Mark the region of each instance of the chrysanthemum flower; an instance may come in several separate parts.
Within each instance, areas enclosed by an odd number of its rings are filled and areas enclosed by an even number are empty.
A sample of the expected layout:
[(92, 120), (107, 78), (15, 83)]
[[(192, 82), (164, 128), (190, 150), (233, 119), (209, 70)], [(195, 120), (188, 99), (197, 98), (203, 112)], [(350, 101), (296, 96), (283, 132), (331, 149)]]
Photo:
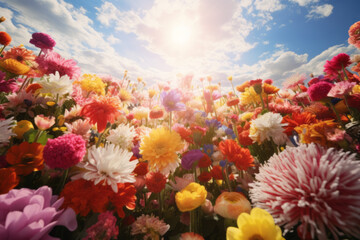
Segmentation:
[(105, 89), (106, 85), (102, 80), (102, 79), (95, 74), (83, 74), (79, 83), (81, 87), (82, 90), (88, 93), (93, 92), (97, 94), (98, 95), (105, 95)]
[(170, 229), (170, 225), (167, 224), (162, 220), (155, 216), (151, 215), (145, 215), (143, 214), (137, 218), (135, 222), (131, 225), (131, 235), (136, 235), (140, 234), (144, 235), (143, 239), (157, 239), (158, 235), (162, 236)]
[(216, 200), (214, 208), (215, 213), (216, 213), (225, 218), (233, 219), (236, 220), (240, 214), (246, 212), (246, 213), (250, 213), (251, 207), (251, 205), (247, 198), (241, 193), (235, 192), (224, 192), (220, 194)]
[(327, 132), (332, 131), (336, 128), (338, 128), (340, 124), (336, 123), (333, 119), (331, 120), (316, 121), (315, 123), (303, 124), (294, 128), (295, 131), (299, 134), (301, 143), (310, 143), (312, 142), (320, 144), (323, 146), (329, 146), (327, 145), (333, 146), (333, 144), (328, 142), (326, 136)]
[(38, 171), (43, 169), (44, 165), (43, 152), (44, 146), (38, 143), (33, 143), (23, 142), (19, 145), (14, 145), (7, 151), (6, 156), (6, 160), (15, 170), (18, 175), (28, 175), (34, 171)]
[(242, 213), (237, 219), (238, 228), (232, 227), (227, 227), (226, 240), (237, 240), (241, 239), (256, 240), (258, 239), (285, 240), (282, 236), (282, 233), (280, 227), (276, 225), (272, 216), (266, 211), (259, 208), (255, 208), (251, 210), (250, 214), (246, 213)]
[(158, 172), (150, 172), (146, 174), (145, 179), (145, 183), (149, 192), (158, 193), (162, 191), (165, 187), (167, 179), (162, 173)]
[(122, 88), (121, 88), (118, 95), (120, 99), (122, 102), (126, 102), (130, 101), (132, 97), (131, 93), (129, 93), (126, 89)]
[(42, 50), (49, 49), (47, 50), (52, 50), (53, 48), (56, 44), (55, 40), (52, 39), (50, 35), (43, 33), (37, 32), (39, 33), (34, 33), (32, 34), (32, 38), (29, 42)]
[(352, 44), (358, 48), (360, 48), (360, 21), (359, 21), (355, 23), (349, 28), (348, 34), (349, 32), (349, 38), (348, 40), (349, 44)]
[(110, 130), (110, 134), (109, 135), (106, 139), (111, 143), (116, 145), (123, 149), (131, 149), (133, 146), (133, 139), (135, 138), (136, 134), (135, 130), (133, 126), (125, 125), (126, 124), (121, 124), (115, 129)]
[(0, 180), (1, 178), (0, 187), (0, 195), (3, 194), (8, 193), (8, 192), (19, 184), (19, 179), (14, 169), (12, 168), (0, 168)]
[(149, 169), (153, 171), (159, 171), (165, 174), (169, 173), (171, 171), (175, 170), (179, 163), (179, 159), (177, 153), (178, 151), (182, 150), (183, 146), (180, 135), (174, 131), (170, 132), (170, 131), (164, 128), (158, 128), (152, 130), (149, 134), (142, 139), (140, 146), (140, 154), (142, 154), (144, 160), (147, 160), (149, 164)]
[(287, 125), (284, 132), (289, 136), (291, 136), (293, 133), (295, 127), (300, 126), (304, 124), (312, 124), (317, 122), (318, 121), (315, 114), (308, 112), (302, 112), (300, 113), (294, 112), (291, 116), (289, 115), (284, 116), (282, 121), (283, 123), (287, 123)]
[(337, 78), (339, 74), (339, 71), (342, 71), (342, 69), (347, 67), (347, 66), (351, 64), (350, 57), (350, 56), (345, 53), (340, 53), (332, 58), (329, 62), (329, 60), (327, 61), (326, 62), (324, 66), (324, 71), (327, 75), (328, 76), (332, 78)]
[(220, 142), (219, 147), (219, 148), (223, 155), (227, 158), (229, 162), (233, 162), (237, 168), (237, 169), (246, 171), (249, 167), (254, 166), (253, 161), (254, 163), (254, 159), (250, 153), (249, 149), (240, 147), (234, 140), (227, 139), (227, 140)]
[(177, 90), (175, 89), (168, 92), (163, 91), (160, 95), (161, 102), (167, 112), (174, 111), (184, 111), (186, 108), (185, 104), (181, 102), (181, 93)]
[(65, 123), (65, 125), (67, 129), (66, 133), (70, 133), (75, 134), (80, 136), (86, 141), (88, 141), (90, 136), (90, 133), (91, 125), (89, 122), (89, 120), (85, 120), (79, 119), (69, 124), (70, 123)]
[(27, 74), (30, 70), (30, 67), (14, 59), (10, 58), (8, 59), (4, 59), (0, 61), (0, 68), (11, 73), (18, 75), (23, 75)]
[(79, 163), (83, 158), (86, 153), (86, 143), (81, 136), (73, 134), (66, 134), (61, 136), (54, 139), (48, 139), (48, 140), (44, 149), (43, 155), (46, 163), (52, 169), (56, 168), (67, 169)]
[(283, 123), (282, 124), (282, 116), (278, 113), (269, 112), (262, 115), (258, 116), (258, 118), (252, 121), (250, 127), (250, 132), (249, 137), (255, 142), (261, 144), (263, 141), (272, 139), (276, 145), (281, 145), (286, 143), (287, 137), (284, 131), (283, 125), (284, 126), (288, 125)]
[(22, 46), (17, 46), (19, 47), (14, 47), (4, 53), (4, 59), (11, 58), (23, 63), (26, 61), (34, 61), (36, 56), (33, 53), (33, 51), (27, 49)]
[(50, 94), (51, 94), (55, 97), (57, 95), (61, 97), (66, 94), (71, 94), (72, 92), (72, 82), (68, 76), (66, 75), (60, 76), (58, 71), (54, 74), (50, 74), (47, 80), (39, 82), (40, 83), (42, 87), (40, 90), (41, 93)]
[(181, 212), (184, 212), (191, 211), (202, 205), (205, 202), (207, 194), (205, 187), (197, 183), (193, 182), (187, 186), (179, 192), (176, 193), (175, 198), (176, 204), (178, 208)]
[(16, 135), (12, 132), (12, 128), (14, 124), (13, 118), (11, 118), (4, 120), (0, 120), (0, 133), (1, 131), (0, 138), (0, 146), (8, 143), (10, 139), (11, 136)]
[(296, 225), (300, 223), (300, 230), (302, 239), (310, 233), (312, 239), (316, 238), (321, 240), (329, 239), (327, 234), (331, 233), (333, 239), (338, 239), (342, 232), (354, 236), (360, 236), (360, 231), (358, 227), (360, 222), (360, 216), (357, 211), (360, 207), (360, 162), (356, 160), (356, 155), (349, 152), (338, 151), (332, 148), (327, 149), (315, 144), (310, 144), (297, 147), (289, 147), (279, 154), (272, 156), (266, 164), (260, 167), (259, 173), (255, 176), (257, 181), (251, 184), (250, 197), (255, 205), (268, 211), (279, 225), (283, 225), (286, 230), (289, 230)]
[(93, 99), (93, 101), (83, 106), (83, 107), (80, 114), (89, 118), (90, 119), (90, 123), (95, 124), (97, 124), (98, 132), (102, 132), (105, 130), (107, 122), (113, 123), (118, 115), (121, 113), (117, 110), (120, 110), (120, 104), (119, 99), (115, 97), (110, 97), (100, 96), (98, 97)]
[(274, 86), (270, 84), (264, 83), (262, 87), (263, 87), (263, 91), (267, 94), (273, 94), (277, 93), (280, 89), (275, 86)]
[(88, 149), (88, 161), (79, 163), (78, 166), (86, 170), (75, 177), (76, 178), (82, 178), (91, 181), (93, 181), (96, 186), (99, 183), (105, 184), (111, 186), (114, 192), (118, 192), (117, 184), (120, 183), (131, 182), (135, 182), (135, 179), (132, 173), (135, 168), (138, 161), (136, 160), (130, 161), (133, 154), (127, 150), (120, 148), (112, 144), (106, 144), (104, 148), (93, 146)]

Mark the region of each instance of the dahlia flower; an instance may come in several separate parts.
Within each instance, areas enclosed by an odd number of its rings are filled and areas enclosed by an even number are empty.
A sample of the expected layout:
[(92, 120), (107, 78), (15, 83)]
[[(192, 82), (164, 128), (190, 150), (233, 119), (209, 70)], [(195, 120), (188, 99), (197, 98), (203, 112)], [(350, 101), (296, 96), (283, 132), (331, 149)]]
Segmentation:
[(13, 123), (14, 125), (13, 118), (8, 118), (10, 119), (0, 120), (0, 133), (1, 131), (0, 138), (0, 146), (8, 143), (10, 139), (13, 135), (15, 135), (12, 131)]
[(327, 96), (332, 97), (339, 98), (343, 98), (344, 96), (349, 94), (352, 90), (352, 89), (356, 84), (355, 82), (343, 81), (336, 83), (330, 90), (327, 95)]
[(255, 206), (259, 207), (268, 211), (274, 218), (276, 223), (283, 226), (287, 231), (299, 224), (298, 230), (303, 238), (310, 235), (312, 239), (316, 239), (323, 240), (328, 239), (328, 233), (331, 233), (333, 239), (338, 239), (343, 233), (354, 236), (360, 236), (360, 231), (358, 227), (360, 223), (360, 217), (359, 213), (360, 205), (360, 162), (356, 160), (356, 154), (336, 150), (332, 148), (327, 149), (319, 145), (312, 143), (308, 145), (301, 145), (298, 147), (289, 147), (279, 154), (271, 157), (267, 163), (260, 167), (259, 172), (256, 176), (257, 181), (251, 184), (250, 196)]
[(58, 71), (57, 70), (55, 74), (50, 74), (47, 80), (39, 82), (41, 85), (40, 93), (51, 94), (55, 97), (57, 95), (61, 96), (67, 94), (71, 94), (72, 92), (72, 82), (68, 76), (66, 75), (60, 76)]
[(131, 149), (133, 146), (133, 139), (135, 138), (136, 134), (135, 130), (133, 126), (125, 125), (126, 124), (121, 124), (115, 129), (110, 130), (110, 134), (109, 135), (106, 139), (111, 143), (116, 145), (123, 149)]
[(175, 198), (176, 204), (178, 208), (181, 212), (186, 212), (191, 211), (202, 205), (205, 202), (207, 194), (205, 187), (197, 183), (193, 182), (192, 182), (179, 192), (176, 193)]
[(349, 35), (348, 43), (351, 44), (353, 44), (355, 47), (360, 48), (360, 21), (358, 21), (351, 26), (348, 31)]
[(167, 112), (176, 111), (183, 111), (186, 109), (185, 104), (181, 102), (181, 93), (177, 90), (175, 89), (168, 92), (163, 91), (160, 95), (161, 102)]
[(73, 134), (66, 134), (61, 136), (54, 139), (48, 139), (45, 147), (43, 152), (43, 156), (46, 164), (51, 168), (59, 168), (66, 169), (71, 167), (75, 165), (81, 161), (86, 153), (86, 143), (81, 136)]
[(62, 198), (58, 199), (57, 196), (53, 196), (51, 188), (44, 186), (36, 190), (33, 190), (24, 188), (20, 189), (14, 189), (6, 194), (0, 195), (0, 239), (57, 239), (48, 235), (53, 228), (58, 225), (64, 226), (71, 231), (74, 231), (77, 227), (76, 216), (73, 209), (69, 208), (64, 209), (60, 209), (63, 202)]
[(181, 138), (179, 134), (173, 131), (171, 132), (164, 128), (158, 128), (152, 130), (148, 135), (143, 137), (141, 141), (140, 148), (140, 154), (142, 154), (144, 160), (147, 160), (149, 164), (149, 169), (153, 171), (159, 171), (165, 174), (175, 170), (179, 163), (177, 152), (183, 149), (183, 144)]
[(340, 53), (332, 58), (329, 62), (329, 60), (327, 61), (326, 62), (324, 66), (324, 72), (329, 76), (332, 78), (337, 78), (339, 74), (339, 71), (342, 71), (343, 67), (345, 69), (347, 66), (351, 64), (350, 57), (350, 56), (345, 53)]
[(277, 113), (268, 112), (263, 115), (258, 116), (258, 118), (252, 121), (250, 127), (250, 132), (249, 137), (255, 142), (261, 144), (263, 141), (272, 139), (276, 145), (282, 145), (286, 143), (287, 139), (283, 126), (287, 125), (286, 123), (282, 123), (282, 118), (281, 114)]
[(9, 50), (5, 52), (4, 53), (4, 57), (5, 59), (10, 58), (14, 59), (22, 63), (26, 62), (27, 61), (34, 61), (36, 56), (33, 53), (33, 51), (29, 50), (22, 46), (17, 46), (19, 47), (13, 47)]
[(232, 227), (227, 227), (226, 238), (228, 240), (251, 239), (261, 239), (282, 240), (286, 239), (282, 237), (282, 233), (280, 227), (276, 225), (272, 216), (266, 211), (262, 209), (258, 208), (253, 208), (250, 213), (243, 213), (237, 218), (237, 222), (238, 228)]
[(167, 180), (167, 179), (162, 173), (158, 172), (148, 172), (145, 177), (145, 183), (149, 192), (158, 193), (162, 191), (165, 187)]
[(254, 163), (254, 159), (250, 153), (249, 149), (245, 148), (243, 148), (237, 144), (235, 140), (232, 140), (228, 139), (219, 143), (219, 148), (221, 152), (228, 160), (230, 162), (234, 163), (237, 168), (237, 169), (246, 171), (249, 167), (254, 166), (253, 161)]
[(119, 233), (119, 229), (117, 225), (116, 226), (117, 219), (113, 214), (112, 212), (108, 211), (99, 214), (97, 222), (86, 230), (87, 236), (81, 240), (106, 240), (117, 239)]
[(251, 209), (251, 205), (247, 198), (241, 193), (235, 192), (224, 192), (220, 194), (216, 200), (214, 208), (215, 213), (216, 213), (222, 216), (222, 217), (236, 220), (240, 214), (244, 212), (249, 213)]
[(159, 235), (163, 236), (170, 228), (170, 225), (166, 224), (163, 220), (159, 219), (159, 217), (151, 215), (145, 215), (143, 214), (137, 218), (135, 222), (131, 225), (131, 235), (145, 234), (144, 235), (143, 239), (145, 240), (150, 239), (155, 239)]
[(81, 89), (87, 93), (93, 92), (97, 94), (98, 95), (105, 95), (105, 91), (106, 85), (102, 80), (102, 79), (95, 74), (83, 74), (80, 82)]
[(47, 49), (52, 50), (53, 48), (56, 44), (56, 42), (52, 39), (50, 35), (43, 33), (34, 33), (33, 32), (32, 37), (29, 42), (42, 50), (43, 50)]
[(135, 179), (132, 173), (135, 168), (138, 161), (136, 160), (130, 161), (132, 156), (132, 152), (120, 148), (112, 144), (108, 144), (101, 148), (96, 148), (96, 146), (93, 146), (88, 149), (88, 161), (79, 163), (78, 166), (86, 170), (73, 178), (82, 178), (86, 180), (93, 181), (95, 185), (99, 183), (106, 184), (111, 186), (114, 192), (118, 193), (118, 183), (135, 182)]

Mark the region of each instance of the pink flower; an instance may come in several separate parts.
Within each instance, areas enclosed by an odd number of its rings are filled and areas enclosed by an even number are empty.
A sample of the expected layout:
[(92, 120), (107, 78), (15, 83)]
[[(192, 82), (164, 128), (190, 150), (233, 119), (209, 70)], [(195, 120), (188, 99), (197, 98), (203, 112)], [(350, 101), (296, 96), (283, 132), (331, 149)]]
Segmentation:
[(86, 143), (81, 136), (73, 134), (67, 134), (57, 138), (48, 140), (46, 145), (43, 151), (43, 156), (46, 164), (51, 168), (59, 168), (66, 169), (75, 165), (80, 162), (83, 158), (86, 152)]
[(294, 112), (298, 112), (301, 111), (301, 107), (290, 103), (291, 102), (285, 101), (284, 102), (280, 104), (274, 103), (270, 103), (269, 106), (269, 110), (276, 113), (286, 114), (290, 114)]
[(144, 239), (154, 239), (153, 237), (159, 235), (163, 236), (170, 228), (170, 225), (166, 224), (164, 221), (159, 219), (159, 217), (156, 217), (152, 215), (145, 215), (143, 214), (137, 218), (135, 222), (131, 225), (131, 235), (145, 234)]
[(324, 66), (324, 71), (327, 75), (332, 77), (333, 78), (337, 78), (340, 70), (341, 72), (344, 67), (344, 70), (347, 66), (351, 64), (350, 57), (350, 56), (344, 53), (340, 53), (332, 58), (330, 61), (326, 61), (325, 65)]
[(200, 235), (192, 232), (189, 232), (185, 233), (181, 234), (181, 235), (179, 240), (204, 240), (204, 238)]
[(328, 93), (327, 96), (332, 97), (339, 98), (343, 98), (344, 96), (349, 94), (352, 90), (352, 89), (356, 84), (355, 82), (343, 81), (336, 83), (331, 89)]
[[(268, 162), (261, 166), (257, 175), (256, 173), (256, 181), (250, 185), (250, 196), (255, 206), (259, 207), (269, 212), (274, 218), (276, 223), (284, 226), (285, 230), (289, 230), (296, 225), (301, 224), (297, 231), (301, 232), (301, 239), (310, 235), (312, 240), (316, 238), (320, 240), (331, 239), (337, 239), (341, 232), (354, 236), (360, 236), (360, 229), (358, 228), (360, 221), (360, 216), (359, 212), (360, 206), (360, 162), (356, 160), (356, 154), (336, 150), (332, 148), (326, 149), (319, 145), (312, 143), (308, 145), (301, 145), (298, 147), (288, 147), (279, 154), (271, 157)], [(332, 237), (326, 235), (330, 233)]]
[(306, 75), (304, 74), (299, 74), (297, 73), (292, 75), (283, 82), (283, 85), (285, 89), (291, 89), (298, 86), (299, 84), (303, 84), (306, 78)]
[(102, 213), (98, 216), (98, 220), (96, 223), (86, 230), (87, 236), (82, 240), (106, 240), (117, 239), (117, 238), (119, 234), (119, 229), (117, 225), (116, 224), (117, 220), (113, 213), (109, 211), (105, 211), (107, 212)]
[(53, 48), (56, 44), (55, 40), (52, 39), (50, 35), (43, 33), (34, 33), (32, 34), (32, 38), (29, 42), (42, 50), (43, 50), (47, 49), (52, 50)]
[(310, 86), (307, 91), (309, 96), (312, 101), (319, 101), (327, 97), (327, 95), (333, 86), (334, 85), (330, 83), (325, 81), (320, 81)]
[(66, 128), (67, 126), (67, 133), (72, 133), (81, 136), (85, 141), (89, 140), (90, 134), (91, 125), (88, 119), (86, 120), (78, 119), (70, 124), (66, 123), (65, 124)]
[(348, 42), (349, 44), (353, 44), (355, 47), (360, 48), (360, 21), (359, 21), (355, 23), (349, 28), (348, 34), (349, 32), (349, 37)]
[(175, 182), (171, 181), (170, 180), (170, 185), (172, 186), (174, 190), (179, 191), (180, 191), (186, 187), (186, 186), (192, 182), (194, 182), (194, 178), (193, 174), (184, 174), (182, 178), (177, 176), (175, 176)]
[(251, 204), (243, 194), (236, 192), (224, 192), (220, 194), (216, 200), (214, 208), (215, 213), (216, 213), (225, 218), (233, 219), (236, 220), (241, 213), (246, 212), (246, 213), (250, 213), (251, 208)]
[(43, 131), (48, 129), (53, 125), (55, 124), (55, 117), (51, 116), (49, 117), (47, 117), (42, 114), (38, 115), (34, 118), (35, 125), (39, 128), (38, 129)]

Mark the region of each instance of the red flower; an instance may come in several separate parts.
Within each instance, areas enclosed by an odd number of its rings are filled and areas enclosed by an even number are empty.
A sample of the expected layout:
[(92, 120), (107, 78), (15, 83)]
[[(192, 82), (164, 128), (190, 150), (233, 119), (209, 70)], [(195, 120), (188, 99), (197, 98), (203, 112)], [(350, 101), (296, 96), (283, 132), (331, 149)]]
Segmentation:
[(360, 94), (358, 93), (356, 94), (355, 94), (348, 96), (348, 103), (349, 107), (355, 108), (359, 110), (360, 112)]
[(295, 111), (291, 116), (287, 115), (283, 117), (282, 123), (287, 123), (287, 125), (284, 132), (285, 133), (289, 136), (291, 136), (293, 133), (294, 128), (303, 124), (309, 124), (316, 123), (317, 121), (316, 115), (312, 113), (308, 112), (296, 113)]
[(4, 32), (0, 32), (0, 44), (4, 45), (5, 46), (9, 45), (10, 44), (12, 39), (10, 35), (8, 33)]
[(226, 156), (229, 161), (234, 163), (236, 167), (240, 170), (247, 170), (248, 168), (249, 167), (254, 166), (253, 161), (254, 163), (254, 159), (250, 153), (249, 149), (242, 148), (233, 140), (227, 139), (227, 140), (220, 142), (219, 147), (220, 150), (224, 156)]
[(145, 179), (145, 183), (149, 191), (154, 193), (158, 193), (162, 191), (165, 187), (167, 178), (161, 173), (159, 172), (150, 172), (146, 175)]
[(245, 147), (253, 144), (253, 140), (249, 137), (249, 130), (245, 130), (243, 131), (238, 134), (239, 142), (242, 146), (246, 146)]
[(149, 115), (150, 119), (157, 119), (163, 117), (164, 113), (165, 112), (161, 109), (154, 109), (150, 111)]
[(219, 166), (213, 166), (213, 167), (210, 172), (212, 177), (216, 180), (223, 180), (222, 168)]
[(19, 178), (18, 178), (14, 169), (12, 168), (1, 168), (0, 171), (0, 180), (1, 178), (0, 187), (0, 194), (4, 194), (9, 192), (12, 189), (17, 186), (19, 182)]
[(211, 180), (212, 176), (213, 175), (206, 171), (204, 172), (202, 172), (198, 177), (199, 181), (202, 182), (207, 182)]
[(104, 131), (108, 122), (113, 123), (114, 123), (116, 117), (120, 115), (120, 112), (117, 110), (120, 110), (120, 103), (118, 98), (112, 97), (106, 97), (100, 96), (92, 101), (92, 102), (87, 104), (83, 107), (81, 111), (81, 115), (85, 116), (89, 118), (90, 118), (90, 123), (93, 124), (97, 124), (98, 132), (100, 132)]
[(187, 142), (192, 144), (193, 142), (193, 140), (191, 136), (192, 136), (192, 131), (189, 129), (188, 129), (182, 125), (178, 124), (173, 124), (175, 125), (171, 128), (180, 135), (182, 139), (186, 141)]
[(134, 173), (139, 176), (143, 176), (147, 174), (148, 172), (148, 163), (146, 162), (139, 162), (135, 168), (133, 172)]
[(210, 158), (207, 154), (203, 154), (205, 155), (201, 158), (200, 159), (198, 163), (198, 167), (203, 168), (209, 167), (212, 163), (211, 159)]
[(226, 104), (230, 107), (231, 106), (235, 106), (239, 104), (240, 100), (237, 98), (232, 99), (228, 100)]

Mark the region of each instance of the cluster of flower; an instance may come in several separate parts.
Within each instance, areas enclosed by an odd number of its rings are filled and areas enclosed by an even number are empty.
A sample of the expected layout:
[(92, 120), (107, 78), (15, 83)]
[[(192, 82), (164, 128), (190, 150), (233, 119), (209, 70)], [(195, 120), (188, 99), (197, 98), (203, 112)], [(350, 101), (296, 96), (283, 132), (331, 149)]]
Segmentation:
[[(211, 76), (200, 80), (201, 97), (192, 91), (192, 76), (180, 77), (180, 89), (171, 89), (168, 83), (160, 83), (155, 87), (146, 90), (144, 80), (131, 81), (126, 70), (122, 79), (92, 74), (81, 74), (75, 60), (63, 58), (53, 50), (56, 43), (48, 34), (34, 32), (30, 43), (41, 50), (37, 56), (23, 46), (15, 46), (5, 51), (12, 39), (6, 32), (0, 32), (1, 55), (0, 66), (0, 239), (41, 239), (50, 238), (75, 239), (225, 239), (283, 239), (289, 237), (296, 239), (324, 239), (355, 238), (360, 236), (360, 161), (360, 55), (352, 57), (342, 52), (324, 64), (325, 75), (309, 79), (304, 75), (296, 74), (285, 81), (282, 90), (275, 86), (272, 80), (251, 80), (234, 87), (232, 77), (228, 78), (234, 91), (223, 95), (220, 84), (213, 84)], [(360, 21), (349, 29), (349, 43), (360, 47)]]

